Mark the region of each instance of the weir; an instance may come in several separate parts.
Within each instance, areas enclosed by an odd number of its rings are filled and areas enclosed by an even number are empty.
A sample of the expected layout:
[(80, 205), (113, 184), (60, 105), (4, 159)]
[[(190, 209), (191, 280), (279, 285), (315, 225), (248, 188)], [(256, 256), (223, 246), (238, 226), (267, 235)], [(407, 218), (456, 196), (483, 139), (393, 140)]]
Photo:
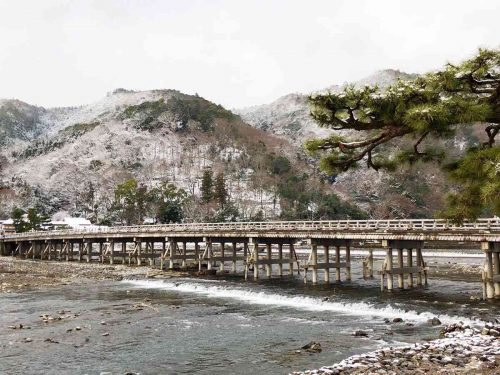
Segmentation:
[[(246, 280), (252, 279), (280, 277), (304, 270), (304, 282), (318, 283), (321, 274), (324, 283), (337, 282), (349, 282), (353, 276), (351, 270), (351, 248), (367, 248), (368, 255), (363, 261), (363, 278), (373, 278), (374, 270), (373, 249), (383, 249), (386, 255), (379, 273), (381, 291), (426, 286), (428, 282), (426, 263), (423, 256), (423, 249), (458, 247), (462, 242), (477, 243), (484, 253), (484, 268), (482, 272), (483, 296), (486, 300), (500, 296), (500, 218), (490, 218), (456, 225), (444, 220), (369, 220), (250, 222), (218, 223), (197, 223), (112, 227), (104, 227), (89, 231), (66, 230), (3, 234), (0, 238), (0, 255), (10, 255), (25, 259), (35, 259), (45, 261), (71, 261), (153, 266), (162, 270), (189, 269), (209, 273), (241, 272)], [(299, 244), (306, 245), (307, 259), (302, 266), (296, 249)]]

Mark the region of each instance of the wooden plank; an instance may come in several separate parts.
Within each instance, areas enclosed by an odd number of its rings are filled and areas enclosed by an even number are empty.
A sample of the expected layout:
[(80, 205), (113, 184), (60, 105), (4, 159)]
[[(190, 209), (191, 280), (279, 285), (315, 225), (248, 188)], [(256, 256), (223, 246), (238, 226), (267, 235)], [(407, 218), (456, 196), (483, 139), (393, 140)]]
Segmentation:
[[(242, 261), (247, 259), (243, 256), (238, 256), (234, 258), (231, 256), (223, 256), (225, 257), (219, 256), (214, 256), (210, 258), (213, 261), (219, 261), (230, 262), (234, 260), (240, 260)], [(259, 263), (264, 263), (263, 261), (259, 260)]]
[(411, 273), (416, 274), (420, 272), (422, 272), (427, 269), (424, 267), (413, 266), (415, 267), (411, 267), (393, 268), (391, 272), (391, 270), (380, 271), (378, 272), (389, 274), (396, 274), (398, 275), (403, 274), (407, 274)]
[(347, 262), (341, 262), (339, 263), (317, 263), (316, 265), (310, 264), (312, 265), (307, 265), (308, 268), (315, 269), (337, 268), (347, 268), (351, 264)]

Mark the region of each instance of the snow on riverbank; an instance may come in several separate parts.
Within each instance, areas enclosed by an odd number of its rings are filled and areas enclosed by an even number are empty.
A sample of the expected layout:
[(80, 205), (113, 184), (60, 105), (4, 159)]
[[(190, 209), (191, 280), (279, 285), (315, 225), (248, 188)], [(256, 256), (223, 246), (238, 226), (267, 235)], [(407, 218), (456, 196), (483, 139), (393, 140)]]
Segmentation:
[(500, 326), (488, 324), (481, 330), (458, 324), (454, 324), (445, 328), (442, 332), (444, 337), (433, 341), (396, 348), (386, 348), (363, 354), (352, 356), (336, 364), (302, 372), (293, 372), (292, 375), (354, 374), (412, 374), (421, 373), (444, 374), (465, 374), (469, 373), (498, 374), (500, 370)]

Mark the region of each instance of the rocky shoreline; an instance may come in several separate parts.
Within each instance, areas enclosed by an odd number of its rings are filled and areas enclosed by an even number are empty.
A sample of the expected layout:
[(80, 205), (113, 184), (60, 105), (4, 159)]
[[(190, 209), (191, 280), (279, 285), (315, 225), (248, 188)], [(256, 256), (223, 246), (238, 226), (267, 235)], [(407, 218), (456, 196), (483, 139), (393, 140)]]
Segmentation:
[(291, 373), (295, 375), (306, 375), (385, 374), (389, 375), (412, 374), (480, 374), (492, 375), (500, 373), (500, 325), (486, 324), (483, 329), (474, 328), (460, 324), (454, 324), (444, 328), (441, 333), (442, 338), (428, 342), (415, 344), (397, 348), (384, 348), (371, 352), (352, 356), (334, 365), (322, 367), (318, 369)]

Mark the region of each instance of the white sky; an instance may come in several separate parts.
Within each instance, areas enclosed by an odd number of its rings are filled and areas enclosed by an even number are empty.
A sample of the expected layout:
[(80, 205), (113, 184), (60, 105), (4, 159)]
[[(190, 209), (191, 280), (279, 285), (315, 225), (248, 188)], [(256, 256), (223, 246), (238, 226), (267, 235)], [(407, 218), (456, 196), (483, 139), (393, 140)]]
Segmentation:
[(486, 0), (328, 0), (226, 0), (94, 0), (0, 0), (0, 98), (17, 98), (32, 104), (47, 106), (78, 105), (96, 101), (115, 88), (139, 89), (170, 88), (201, 96), (230, 108), (266, 103), (290, 92), (308, 92), (331, 85), (359, 79), (381, 69), (394, 68), (409, 72), (422, 72), (440, 67), (447, 61), (458, 61), (471, 55), (479, 47), (500, 47), (500, 0)]

